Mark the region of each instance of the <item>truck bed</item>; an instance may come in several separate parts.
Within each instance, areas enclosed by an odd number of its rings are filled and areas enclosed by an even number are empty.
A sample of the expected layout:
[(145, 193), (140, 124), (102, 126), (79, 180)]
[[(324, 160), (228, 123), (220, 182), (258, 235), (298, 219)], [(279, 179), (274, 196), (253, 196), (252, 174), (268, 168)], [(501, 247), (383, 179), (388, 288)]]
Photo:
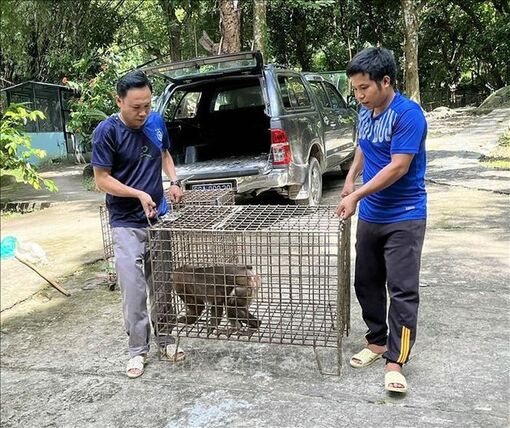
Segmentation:
[(271, 170), (271, 163), (269, 159), (268, 153), (263, 153), (255, 156), (234, 156), (221, 159), (217, 159), (180, 165), (176, 166), (177, 176), (181, 179), (201, 180), (216, 179), (264, 174)]

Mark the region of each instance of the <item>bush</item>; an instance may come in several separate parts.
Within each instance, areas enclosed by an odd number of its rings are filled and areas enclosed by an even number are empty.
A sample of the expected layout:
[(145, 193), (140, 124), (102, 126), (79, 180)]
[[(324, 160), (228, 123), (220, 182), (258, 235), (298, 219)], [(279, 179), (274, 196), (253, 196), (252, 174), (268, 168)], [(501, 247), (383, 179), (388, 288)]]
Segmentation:
[(10, 104), (3, 115), (0, 127), (0, 170), (5, 171), (10, 171), (17, 170), (21, 181), (32, 186), (35, 189), (41, 189), (41, 182), (46, 188), (52, 192), (58, 191), (58, 189), (53, 181), (42, 178), (29, 162), (30, 157), (34, 156), (42, 160), (46, 156), (46, 152), (43, 150), (32, 148), (30, 138), (23, 131), (27, 121), (35, 121), (39, 118), (44, 119), (44, 114), (39, 110), (30, 111), (25, 108), (23, 104)]
[(118, 74), (116, 69), (118, 59), (112, 54), (103, 58), (103, 62), (100, 73), (94, 78), (87, 81), (69, 81), (66, 79), (62, 82), (67, 85), (79, 95), (71, 101), (71, 118), (68, 124), (69, 129), (82, 137), (81, 143), (84, 152), (91, 151), (91, 139), (92, 133), (98, 123), (105, 119), (118, 110), (115, 101), (116, 82), (118, 78)]

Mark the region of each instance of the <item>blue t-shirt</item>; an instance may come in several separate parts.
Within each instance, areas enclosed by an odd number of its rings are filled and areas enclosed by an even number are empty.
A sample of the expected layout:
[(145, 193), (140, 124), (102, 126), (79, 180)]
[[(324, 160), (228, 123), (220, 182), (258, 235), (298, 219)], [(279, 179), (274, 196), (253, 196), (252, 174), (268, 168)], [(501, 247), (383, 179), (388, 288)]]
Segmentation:
[(367, 183), (383, 168), (390, 163), (392, 154), (413, 154), (414, 156), (407, 173), (392, 185), (380, 191), (363, 198), (360, 203), (359, 218), (365, 221), (375, 223), (390, 223), (408, 220), (426, 219), (427, 213), (427, 198), (424, 179), (426, 166), (426, 160), (425, 141), (427, 133), (427, 124), (421, 106), (396, 92), (392, 102), (384, 112), (374, 118), (372, 110), (362, 108), (359, 115), (358, 126), (358, 142), (364, 156), (363, 182)]
[[(151, 112), (141, 129), (133, 129), (126, 126), (120, 119), (116, 113), (99, 124), (94, 131), (92, 138), (92, 166), (111, 169), (111, 176), (126, 185), (149, 194), (157, 206), (158, 214), (163, 215), (167, 213), (168, 207), (163, 191), (162, 178), (162, 160), (161, 151), (169, 149), (169, 140), (164, 121), (158, 113)], [(113, 227), (148, 227), (148, 222), (139, 199), (135, 198), (119, 197), (107, 194), (106, 202), (110, 215), (110, 222)]]

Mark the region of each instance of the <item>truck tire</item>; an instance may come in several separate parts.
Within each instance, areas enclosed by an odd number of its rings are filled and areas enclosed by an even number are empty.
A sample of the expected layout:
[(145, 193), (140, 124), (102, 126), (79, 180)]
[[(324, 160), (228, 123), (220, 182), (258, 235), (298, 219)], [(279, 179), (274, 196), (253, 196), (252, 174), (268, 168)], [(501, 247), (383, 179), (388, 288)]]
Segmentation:
[(322, 178), (322, 172), (321, 167), (319, 162), (316, 157), (311, 156), (309, 162), (308, 175), (307, 179), (308, 189), (308, 198), (294, 201), (299, 205), (314, 206), (319, 205), (322, 197), (322, 191), (323, 187)]

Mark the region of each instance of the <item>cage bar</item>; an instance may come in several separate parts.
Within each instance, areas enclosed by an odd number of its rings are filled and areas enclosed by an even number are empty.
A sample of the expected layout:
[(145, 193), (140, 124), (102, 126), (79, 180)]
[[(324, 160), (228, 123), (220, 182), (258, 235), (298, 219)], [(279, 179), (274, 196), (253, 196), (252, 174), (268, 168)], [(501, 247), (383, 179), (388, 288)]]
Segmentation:
[[(219, 206), (198, 206), (188, 205), (149, 229), (152, 270), (152, 309), (157, 336), (173, 334), (179, 338), (184, 337), (309, 346), (313, 347), (321, 374), (340, 374), (342, 336), (349, 331), (350, 293), (350, 221), (342, 222), (335, 214), (335, 206), (310, 207), (273, 205)], [(324, 371), (317, 348), (336, 348), (337, 368), (333, 373)]]

